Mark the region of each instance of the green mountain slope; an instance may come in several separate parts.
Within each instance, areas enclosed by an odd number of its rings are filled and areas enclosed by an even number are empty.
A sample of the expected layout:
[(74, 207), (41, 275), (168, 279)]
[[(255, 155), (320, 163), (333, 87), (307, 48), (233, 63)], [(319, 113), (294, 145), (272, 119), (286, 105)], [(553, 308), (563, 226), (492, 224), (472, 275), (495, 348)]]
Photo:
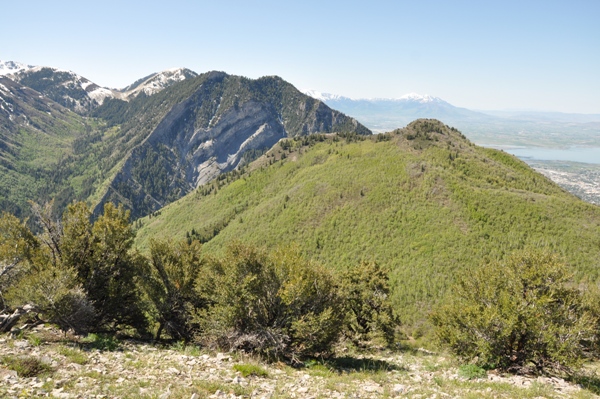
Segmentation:
[[(81, 147), (82, 141), (96, 129), (95, 122), (87, 120), (63, 107), (38, 92), (6, 78), (0, 77), (0, 210), (8, 211), (22, 217), (28, 216), (29, 209), (28, 200), (40, 201), (59, 196), (66, 187), (64, 183), (65, 161), (75, 152), (74, 147)], [(80, 184), (71, 190), (71, 198), (87, 198), (85, 194), (81, 195)]]
[(456, 272), (490, 259), (501, 258), (515, 249), (531, 246), (544, 246), (563, 255), (572, 266), (578, 279), (597, 280), (600, 263), (600, 208), (577, 199), (514, 157), (501, 151), (474, 146), (457, 131), (433, 120), (418, 120), (402, 130), (370, 138), (332, 136), (323, 140), (286, 140), (257, 161), (239, 178), (225, 175), (161, 210), (153, 217), (140, 220), (137, 243), (140, 248), (146, 248), (150, 237), (197, 237), (206, 242), (204, 249), (208, 252), (219, 252), (233, 239), (269, 247), (296, 243), (307, 256), (317, 259), (333, 269), (350, 267), (363, 260), (374, 260), (390, 268), (394, 288), (393, 301), (405, 322), (412, 324), (422, 319), (431, 305), (445, 292)]

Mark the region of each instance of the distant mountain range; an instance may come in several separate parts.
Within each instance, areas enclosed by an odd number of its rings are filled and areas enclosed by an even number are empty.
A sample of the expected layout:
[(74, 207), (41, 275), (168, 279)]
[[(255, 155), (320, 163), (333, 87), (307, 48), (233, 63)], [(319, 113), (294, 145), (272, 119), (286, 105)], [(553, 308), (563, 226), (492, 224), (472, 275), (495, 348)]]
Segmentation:
[(12, 62), (0, 62), (0, 75), (4, 75), (14, 81), (40, 92), (60, 104), (78, 113), (83, 115), (102, 105), (106, 98), (120, 99), (129, 101), (141, 94), (148, 96), (155, 94), (175, 83), (198, 76), (198, 74), (186, 68), (175, 68), (149, 75), (122, 89), (113, 89), (102, 87), (73, 72), (49, 67), (38, 67)]
[(106, 201), (121, 202), (137, 217), (157, 210), (194, 189), (199, 185), (256, 158), (282, 138), (337, 131), (371, 135), (370, 130), (353, 119), (302, 93), (279, 77), (266, 77), (254, 80), (219, 72), (199, 74), (184, 68), (172, 69), (147, 76), (120, 90), (101, 87), (74, 72), (48, 67), (38, 67), (10, 62), (0, 62), (0, 170), (0, 208), (25, 217), (28, 213), (28, 200), (43, 201), (54, 199), (57, 213), (74, 199), (86, 199), (94, 205), (98, 214)]
[(412, 93), (396, 99), (377, 98), (373, 99), (354, 99), (335, 94), (323, 93), (313, 90), (304, 90), (305, 94), (322, 101), (330, 106), (354, 117), (375, 132), (385, 132), (404, 126), (418, 118), (434, 118), (456, 127), (478, 144), (500, 146), (553, 146), (600, 145), (600, 114), (587, 115), (550, 112), (510, 111), (476, 111), (457, 107), (437, 97)]

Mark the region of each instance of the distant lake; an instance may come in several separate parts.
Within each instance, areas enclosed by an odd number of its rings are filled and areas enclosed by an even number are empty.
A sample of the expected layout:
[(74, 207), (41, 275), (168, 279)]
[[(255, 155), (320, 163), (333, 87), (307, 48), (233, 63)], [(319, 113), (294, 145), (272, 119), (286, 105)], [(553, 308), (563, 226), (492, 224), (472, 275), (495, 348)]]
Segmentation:
[(532, 147), (528, 148), (511, 148), (507, 147), (501, 149), (522, 159), (541, 160), (550, 160), (567, 161), (587, 163), (600, 164), (600, 148), (574, 147), (564, 149)]

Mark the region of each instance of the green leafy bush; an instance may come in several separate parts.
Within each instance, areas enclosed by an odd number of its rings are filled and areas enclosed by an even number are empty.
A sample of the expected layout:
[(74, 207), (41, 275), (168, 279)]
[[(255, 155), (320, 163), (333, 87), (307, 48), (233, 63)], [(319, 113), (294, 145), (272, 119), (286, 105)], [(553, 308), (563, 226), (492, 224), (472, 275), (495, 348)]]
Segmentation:
[(60, 265), (55, 265), (47, 263), (41, 267), (33, 270), (20, 280), (18, 284), (6, 293), (6, 297), (10, 304), (17, 306), (30, 304), (47, 320), (56, 324), (65, 331), (71, 329), (75, 332), (81, 334), (89, 331), (94, 327), (95, 311), (94, 307), (79, 285), (76, 273), (73, 269)]
[(202, 275), (198, 282), (197, 289), (200, 295), (208, 300), (210, 306), (197, 312), (197, 319), (201, 327), (200, 339), (207, 344), (227, 349), (237, 349), (251, 351), (270, 357), (295, 357), (325, 355), (330, 353), (332, 343), (338, 338), (343, 324), (344, 314), (336, 283), (332, 275), (321, 266), (305, 261), (293, 250), (283, 250), (270, 255), (256, 249), (238, 244), (230, 247), (227, 255), (220, 259), (214, 259), (209, 262), (209, 272)]
[(464, 378), (469, 380), (473, 379), (482, 378), (486, 378), (487, 374), (486, 370), (479, 366), (475, 364), (467, 364), (459, 366), (459, 375)]
[(597, 315), (589, 311), (582, 293), (571, 285), (566, 266), (553, 255), (538, 251), (524, 251), (513, 254), (504, 262), (494, 262), (472, 271), (460, 278), (449, 300), (432, 314), (432, 321), (436, 328), (437, 337), (455, 353), (463, 359), (474, 360), (480, 365), (518, 373), (531, 372), (541, 373), (566, 370), (579, 365), (586, 356), (592, 342), (597, 338)]
[(389, 346), (394, 342), (395, 328), (400, 324), (398, 318), (394, 315), (391, 302), (389, 297), (390, 291), (388, 274), (386, 270), (374, 262), (362, 262), (361, 264), (346, 271), (342, 276), (342, 284), (341, 291), (344, 296), (344, 301), (348, 314), (345, 335), (357, 345), (362, 346), (368, 341), (383, 339)]
[(150, 260), (147, 271), (142, 278), (144, 288), (151, 305), (151, 312), (153, 317), (159, 324), (155, 339), (159, 339), (163, 330), (173, 339), (182, 339), (186, 341), (191, 340), (195, 327), (191, 317), (191, 311), (203, 307), (202, 302), (194, 290), (194, 284), (203, 263), (200, 256), (201, 245), (197, 241), (175, 243), (168, 241), (152, 241), (150, 247)]
[(7, 306), (4, 300), (4, 293), (19, 280), (26, 271), (31, 267), (39, 247), (39, 243), (24, 223), (14, 216), (4, 212), (0, 217), (0, 310), (2, 310)]
[(94, 304), (95, 314), (94, 323), (96, 330), (114, 330), (123, 326), (131, 326), (143, 332), (146, 327), (146, 319), (141, 309), (140, 293), (135, 280), (141, 270), (142, 258), (131, 250), (135, 235), (129, 223), (129, 213), (121, 206), (117, 207), (108, 202), (104, 207), (104, 213), (97, 218), (94, 223), (90, 222), (93, 215), (85, 203), (80, 202), (70, 205), (64, 213), (62, 223), (63, 231), (54, 250), (59, 255), (60, 261), (63, 265), (74, 268), (77, 272), (77, 278), (90, 301)]
[(57, 221), (51, 216), (52, 203), (43, 206), (33, 205), (33, 211), (42, 233), (35, 237), (24, 225), (17, 224), (14, 219), (5, 215), (0, 220), (0, 233), (5, 239), (0, 246), (0, 267), (9, 259), (13, 268), (4, 273), (7, 279), (0, 279), (0, 287), (6, 280), (10, 282), (4, 296), (11, 307), (18, 307), (32, 304), (43, 319), (57, 324), (64, 330), (73, 329), (77, 334), (91, 331), (114, 330), (121, 327), (133, 327), (141, 331), (145, 330), (146, 320), (141, 308), (141, 301), (135, 279), (141, 270), (141, 257), (131, 250), (134, 234), (129, 224), (129, 214), (122, 208), (107, 203), (102, 214), (92, 225), (90, 209), (82, 202), (71, 204), (65, 212), (62, 221)]

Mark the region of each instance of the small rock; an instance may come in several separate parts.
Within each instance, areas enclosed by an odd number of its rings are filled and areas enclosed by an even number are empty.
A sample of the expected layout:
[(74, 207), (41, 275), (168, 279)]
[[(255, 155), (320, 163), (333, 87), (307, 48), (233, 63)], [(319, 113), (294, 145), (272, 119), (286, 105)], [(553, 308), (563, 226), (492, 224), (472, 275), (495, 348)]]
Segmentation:
[(231, 357), (223, 353), (219, 352), (216, 356), (217, 360), (222, 361), (229, 361)]
[(18, 374), (17, 372), (13, 370), (3, 369), (0, 368), (0, 380), (7, 380), (15, 378), (15, 380), (18, 376)]
[(244, 379), (242, 377), (238, 376), (237, 376), (232, 379), (232, 383), (238, 384), (242, 384), (240, 383), (244, 382)]
[(404, 385), (400, 384), (395, 384), (392, 388), (392, 393), (396, 394), (400, 394), (405, 392), (406, 391), (406, 387)]
[(379, 384), (375, 383), (366, 383), (366, 384), (362, 386), (362, 389), (366, 392), (371, 392), (369, 393), (378, 392), (381, 390), (381, 386)]
[(15, 340), (14, 343), (13, 342), (15, 348), (17, 348), (21, 349), (26, 348), (30, 346), (29, 342), (25, 340)]

